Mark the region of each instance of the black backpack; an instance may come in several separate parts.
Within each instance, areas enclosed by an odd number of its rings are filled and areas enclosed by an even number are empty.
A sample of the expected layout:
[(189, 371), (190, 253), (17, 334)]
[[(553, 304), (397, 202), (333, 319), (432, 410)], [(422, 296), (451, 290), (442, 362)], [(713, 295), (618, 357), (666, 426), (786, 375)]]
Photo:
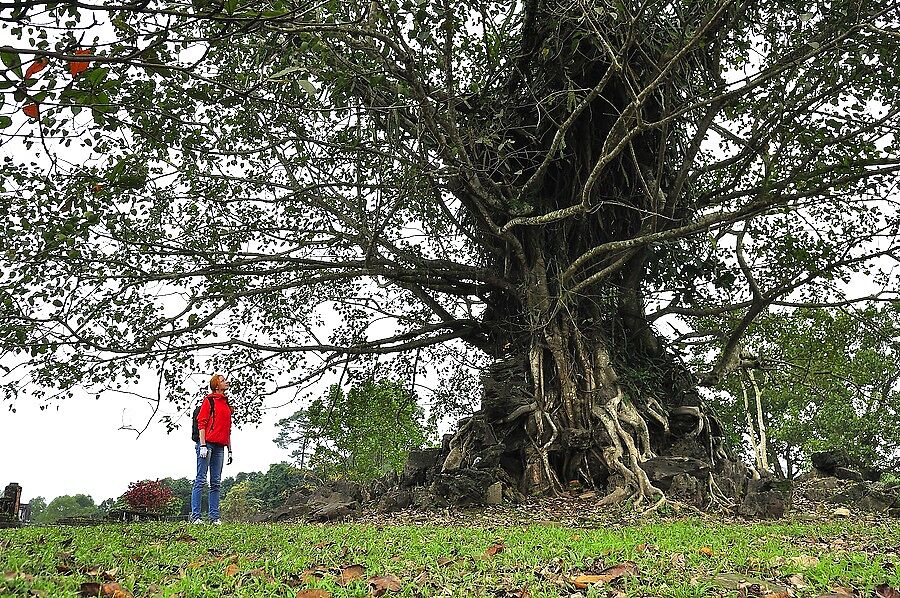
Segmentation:
[[(202, 402), (193, 410), (192, 421), (192, 439), (195, 443), (199, 442), (199, 433), (198, 418), (200, 410), (202, 406)], [(215, 402), (211, 395), (206, 397), (210, 404), (210, 417), (214, 419), (215, 409)]]

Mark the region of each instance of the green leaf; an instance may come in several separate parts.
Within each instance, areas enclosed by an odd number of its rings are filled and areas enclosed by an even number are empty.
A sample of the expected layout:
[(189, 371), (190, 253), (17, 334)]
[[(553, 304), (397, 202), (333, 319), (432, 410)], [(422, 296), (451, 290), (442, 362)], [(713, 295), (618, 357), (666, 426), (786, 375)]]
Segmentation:
[(0, 53), (0, 59), (5, 66), (12, 70), (16, 71), (19, 76), (22, 77), (21, 68), (21, 59), (17, 53), (8, 48), (1, 50)]
[[(275, 73), (268, 78), (272, 79), (276, 79), (288, 74), (299, 71), (304, 70), (299, 66), (292, 66), (284, 69)], [(315, 90), (313, 87), (313, 96)]]
[(312, 98), (316, 98), (317, 94), (316, 87), (309, 81), (304, 79), (299, 81), (299, 83), (303, 88)]
[(0, 116), (0, 129), (4, 129), (10, 127), (13, 123), (12, 119), (8, 116)]

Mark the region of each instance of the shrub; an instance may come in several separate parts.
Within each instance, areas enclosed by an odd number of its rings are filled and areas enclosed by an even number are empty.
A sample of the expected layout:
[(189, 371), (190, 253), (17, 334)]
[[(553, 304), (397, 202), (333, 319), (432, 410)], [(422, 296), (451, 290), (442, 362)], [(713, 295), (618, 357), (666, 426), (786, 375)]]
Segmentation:
[(172, 490), (160, 480), (143, 480), (145, 481), (132, 482), (123, 497), (129, 508), (137, 510), (140, 509), (151, 511), (162, 511), (170, 502), (173, 496)]

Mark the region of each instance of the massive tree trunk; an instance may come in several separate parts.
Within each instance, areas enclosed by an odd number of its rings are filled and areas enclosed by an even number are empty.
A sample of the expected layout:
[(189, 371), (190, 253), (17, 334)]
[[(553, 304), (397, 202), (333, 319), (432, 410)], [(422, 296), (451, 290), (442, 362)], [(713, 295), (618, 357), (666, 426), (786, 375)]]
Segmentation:
[(507, 343), (505, 352), (483, 375), (484, 391), (481, 409), (472, 417), (464, 420), (446, 448), (440, 470), (446, 474), (467, 468), (494, 472), (497, 478), (523, 494), (557, 492), (574, 481), (604, 493), (608, 503), (634, 495), (639, 500), (665, 494), (648, 477), (645, 464), (663, 456), (683, 457), (708, 464), (711, 472), (729, 461), (720, 424), (704, 408), (691, 375), (677, 357), (667, 352), (636, 310), (634, 290), (619, 288), (618, 295), (603, 297), (594, 296), (564, 309), (551, 309), (541, 259), (525, 289), (529, 319), (517, 343)]
[[(643, 124), (660, 122), (685, 99), (677, 84), (687, 82), (698, 60), (686, 57), (663, 78), (662, 71), (671, 42), (656, 47), (630, 38), (629, 28), (608, 27), (609, 37), (601, 42), (584, 29), (592, 17), (576, 8), (539, 1), (530, 3), (521, 56), (504, 97), (460, 118), (462, 130), (479, 131), (484, 119), (501, 116), (508, 125), (501, 139), (483, 149), (482, 186), (507, 190), (499, 205), (487, 206), (476, 197), (477, 191), (462, 181), (456, 194), (479, 223), (489, 263), (515, 284), (516, 291), (489, 296), (482, 332), (496, 361), (484, 377), (482, 409), (463, 423), (445, 451), (443, 473), (468, 468), (497, 469), (504, 481), (524, 493), (552, 492), (575, 480), (608, 493), (609, 501), (631, 495), (640, 499), (663, 494), (647, 474), (646, 464), (660, 455), (693, 458), (713, 469), (727, 458), (721, 426), (703, 407), (693, 377), (646, 321), (644, 295), (647, 273), (658, 258), (638, 243), (593, 256), (592, 248), (683, 225), (696, 211), (682, 178), (686, 131)], [(658, 32), (676, 39), (680, 32), (670, 24)], [(616, 60), (630, 44), (629, 63)], [(508, 222), (499, 231), (484, 222)], [(667, 79), (665, 84), (653, 87), (655, 77)]]

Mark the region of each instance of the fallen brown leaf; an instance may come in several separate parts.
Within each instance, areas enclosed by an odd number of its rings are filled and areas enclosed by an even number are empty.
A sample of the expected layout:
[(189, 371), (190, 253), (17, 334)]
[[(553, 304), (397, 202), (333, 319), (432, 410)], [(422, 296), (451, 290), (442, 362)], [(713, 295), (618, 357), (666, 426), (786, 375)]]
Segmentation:
[(6, 581), (12, 581), (18, 579), (23, 580), (27, 582), (31, 582), (35, 579), (33, 575), (12, 571), (5, 571), (2, 578)]
[(193, 543), (197, 541), (196, 538), (186, 533), (180, 535), (174, 539), (176, 541), (180, 541), (184, 542)]
[(490, 558), (502, 552), (505, 548), (503, 543), (500, 541), (493, 544), (485, 550), (484, 555), (485, 558)]
[(427, 571), (422, 571), (413, 581), (413, 585), (419, 588), (423, 587), (429, 583), (429, 576)]
[(339, 576), (336, 580), (336, 583), (341, 586), (345, 586), (354, 581), (363, 577), (366, 571), (365, 566), (358, 564), (354, 564), (343, 568)]
[(79, 592), (81, 596), (89, 597), (93, 597), (100, 596), (101, 588), (101, 584), (96, 582), (85, 582), (80, 585)]
[(886, 584), (882, 584), (875, 587), (874, 594), (875, 598), (900, 598), (900, 591)]
[(856, 594), (853, 590), (843, 587), (836, 587), (832, 588), (832, 592), (828, 594), (820, 595), (819, 598), (846, 598), (855, 596)]
[(331, 598), (332, 594), (328, 591), (320, 589), (305, 589), (297, 591), (295, 598)]
[(401, 588), (401, 583), (399, 578), (392, 574), (388, 574), (383, 576), (374, 576), (369, 578), (369, 584), (371, 592), (370, 596), (381, 596), (388, 592), (399, 592)]
[(114, 582), (106, 584), (102, 584), (95, 582), (87, 582), (81, 584), (79, 591), (80, 595), (85, 597), (92, 596), (90, 597), (98, 596), (106, 598), (132, 598), (132, 594), (117, 583)]
[(699, 549), (699, 553), (704, 556), (711, 557), (713, 557), (715, 553), (712, 548), (708, 547), (709, 546), (704, 546)]
[(804, 577), (800, 574), (794, 574), (789, 576), (786, 581), (792, 586), (799, 589), (804, 588), (809, 586), (805, 581)]
[(622, 563), (605, 569), (598, 574), (582, 574), (570, 580), (577, 589), (585, 589), (599, 583), (608, 583), (616, 579), (623, 577), (632, 576), (637, 574), (637, 567), (635, 563), (630, 561), (626, 561)]
[(802, 568), (811, 568), (819, 565), (820, 561), (818, 557), (806, 555), (799, 555), (799, 556), (789, 558), (788, 561)]
[(229, 577), (231, 577), (236, 576), (239, 571), (239, 567), (235, 564), (229, 564), (225, 569), (225, 575)]
[(307, 569), (300, 574), (300, 579), (302, 583), (307, 584), (311, 582), (322, 578), (328, 573), (328, 569), (322, 566), (318, 566), (311, 569)]

